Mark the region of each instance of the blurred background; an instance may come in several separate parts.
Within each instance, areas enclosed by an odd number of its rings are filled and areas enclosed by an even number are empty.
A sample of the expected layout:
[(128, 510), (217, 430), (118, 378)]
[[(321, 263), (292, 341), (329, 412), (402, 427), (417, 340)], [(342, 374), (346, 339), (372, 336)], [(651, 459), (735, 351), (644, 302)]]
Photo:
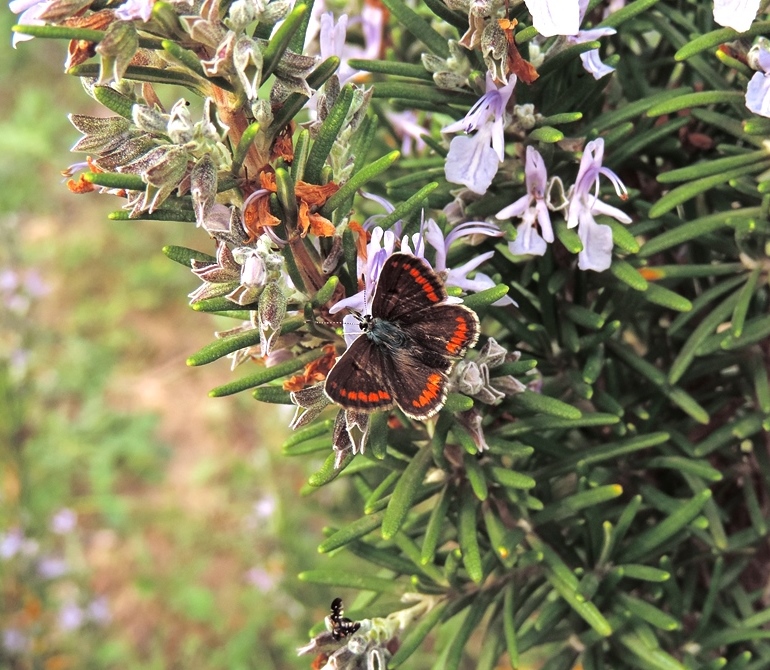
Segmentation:
[(256, 402), (247, 395), (211, 400), (208, 390), (233, 378), (226, 360), (201, 368), (187, 368), (184, 359), (235, 323), (190, 311), (186, 297), (199, 281), (160, 252), (167, 243), (212, 251), (208, 236), (188, 224), (158, 222), (110, 222), (105, 215), (123, 204), (116, 197), (69, 193), (59, 172), (84, 157), (68, 152), (80, 135), (67, 121), (67, 113), (103, 114), (74, 78), (63, 75), (66, 43), (38, 39), (11, 49), (11, 28), (17, 18), (2, 6), (0, 126), (0, 584), (0, 668), (60, 670), (71, 668), (308, 668), (311, 658), (296, 659), (295, 648), (306, 643), (306, 630), (323, 619), (336, 592), (297, 582), (296, 573), (330, 563), (315, 550), (323, 538), (320, 506), (346, 512), (347, 483), (316, 492), (324, 503), (299, 499), (299, 489), (327, 454), (292, 461), (279, 452), (291, 414)]

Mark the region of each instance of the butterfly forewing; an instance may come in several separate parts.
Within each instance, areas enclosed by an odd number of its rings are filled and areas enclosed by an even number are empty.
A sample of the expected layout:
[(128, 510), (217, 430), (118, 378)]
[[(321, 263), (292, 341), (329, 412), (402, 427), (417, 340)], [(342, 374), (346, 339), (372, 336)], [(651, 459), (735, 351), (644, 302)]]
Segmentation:
[(372, 315), (388, 320), (397, 321), (403, 317), (427, 309), (444, 301), (447, 295), (442, 282), (436, 273), (422, 259), (402, 253), (396, 253), (387, 258), (380, 275), (371, 308)]
[(394, 369), (394, 364), (388, 351), (378, 346), (363, 334), (356, 339), (334, 366), (327, 376), (324, 388), (327, 396), (333, 401), (348, 409), (357, 409), (367, 411), (385, 410), (393, 407), (395, 403), (393, 390), (386, 377), (388, 370)]

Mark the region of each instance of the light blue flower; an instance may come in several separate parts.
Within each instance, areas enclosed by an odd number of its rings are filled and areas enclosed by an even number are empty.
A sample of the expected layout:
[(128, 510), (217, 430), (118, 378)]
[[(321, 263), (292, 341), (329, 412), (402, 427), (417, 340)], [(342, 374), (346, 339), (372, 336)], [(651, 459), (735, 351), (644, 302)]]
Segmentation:
[[(515, 255), (543, 255), (547, 247), (546, 243), (555, 241), (549, 213), (545, 199), (547, 175), (542, 156), (532, 146), (528, 146), (526, 152), (525, 175), (526, 194), (510, 205), (499, 211), (496, 215), (497, 219), (521, 218), (522, 222), (517, 228), (517, 236), (515, 240), (509, 243), (509, 250)], [(542, 235), (537, 230), (535, 223), (539, 224)]]
[(506, 123), (506, 108), (512, 95), (517, 78), (511, 75), (507, 84), (498, 89), (489, 71), (486, 76), (486, 92), (474, 105), (464, 118), (443, 128), (442, 133), (453, 133), (462, 131), (469, 133), (475, 131), (475, 135), (458, 135), (452, 139), (445, 165), (445, 177), (451, 183), (462, 184), (475, 193), (484, 194), (489, 187), (504, 157), (504, 130)]
[(603, 271), (610, 268), (613, 248), (612, 229), (608, 226), (597, 223), (593, 216), (597, 214), (609, 216), (623, 223), (631, 223), (631, 218), (622, 211), (599, 200), (599, 179), (602, 174), (610, 179), (618, 195), (623, 199), (627, 199), (627, 190), (617, 175), (610, 169), (602, 166), (604, 141), (601, 137), (585, 145), (576, 181), (568, 195), (569, 203), (567, 217), (568, 228), (578, 227), (578, 235), (583, 245), (583, 249), (578, 255), (578, 267), (583, 270)]

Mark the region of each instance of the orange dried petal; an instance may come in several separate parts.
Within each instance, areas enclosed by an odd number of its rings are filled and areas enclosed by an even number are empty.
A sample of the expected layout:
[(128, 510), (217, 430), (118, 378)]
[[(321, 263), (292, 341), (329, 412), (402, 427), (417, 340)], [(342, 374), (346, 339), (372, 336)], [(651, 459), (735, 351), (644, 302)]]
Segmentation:
[(253, 241), (263, 233), (265, 227), (272, 227), (281, 223), (280, 219), (272, 214), (269, 205), (269, 196), (266, 195), (253, 200), (244, 208), (243, 215), (243, 224), (244, 228), (249, 235), (249, 242)]
[(357, 235), (356, 242), (357, 254), (363, 261), (367, 261), (367, 244), (369, 240), (369, 234), (358, 222), (350, 221), (348, 225), (349, 229)]
[(290, 122), (278, 133), (271, 147), (270, 154), (270, 160), (275, 160), (282, 157), (286, 162), (291, 163), (294, 158), (294, 149), (292, 140), (294, 127), (294, 122)]
[(339, 185), (333, 182), (323, 185), (310, 184), (306, 182), (300, 181), (296, 185), (295, 190), (297, 197), (305, 201), (312, 206), (321, 206), (325, 204), (327, 200), (339, 190)]
[(537, 71), (531, 63), (522, 57), (516, 45), (513, 29), (517, 24), (517, 20), (499, 19), (498, 24), (505, 34), (508, 47), (507, 49), (508, 61), (508, 71), (514, 74), (525, 83), (530, 84), (540, 77)]
[(277, 192), (277, 187), (274, 173), (269, 171), (263, 170), (259, 176), (261, 188), (266, 189), (274, 193)]
[(310, 230), (315, 236), (322, 237), (333, 236), (336, 230), (334, 224), (329, 220), (318, 213), (312, 213), (309, 215), (310, 223)]
[(83, 175), (81, 174), (77, 180), (73, 179), (69, 179), (66, 184), (68, 189), (75, 194), (81, 194), (93, 192), (99, 187), (85, 180)]

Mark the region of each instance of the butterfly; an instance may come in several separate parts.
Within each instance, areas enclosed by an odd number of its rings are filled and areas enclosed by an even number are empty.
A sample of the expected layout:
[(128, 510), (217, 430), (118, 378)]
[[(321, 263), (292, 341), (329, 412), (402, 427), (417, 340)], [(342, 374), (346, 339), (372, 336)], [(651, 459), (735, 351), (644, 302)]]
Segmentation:
[(363, 334), (356, 339), (337, 361), (327, 376), (324, 389), (329, 399), (347, 409), (365, 411), (385, 410), (397, 406), (409, 417), (422, 421), (436, 414), (446, 403), (448, 375), (456, 361), (478, 341), (480, 326), (477, 314), (466, 306), (446, 303), (447, 295), (441, 278), (424, 260), (404, 253), (395, 253), (386, 259), (373, 296), (370, 313), (357, 317)]

